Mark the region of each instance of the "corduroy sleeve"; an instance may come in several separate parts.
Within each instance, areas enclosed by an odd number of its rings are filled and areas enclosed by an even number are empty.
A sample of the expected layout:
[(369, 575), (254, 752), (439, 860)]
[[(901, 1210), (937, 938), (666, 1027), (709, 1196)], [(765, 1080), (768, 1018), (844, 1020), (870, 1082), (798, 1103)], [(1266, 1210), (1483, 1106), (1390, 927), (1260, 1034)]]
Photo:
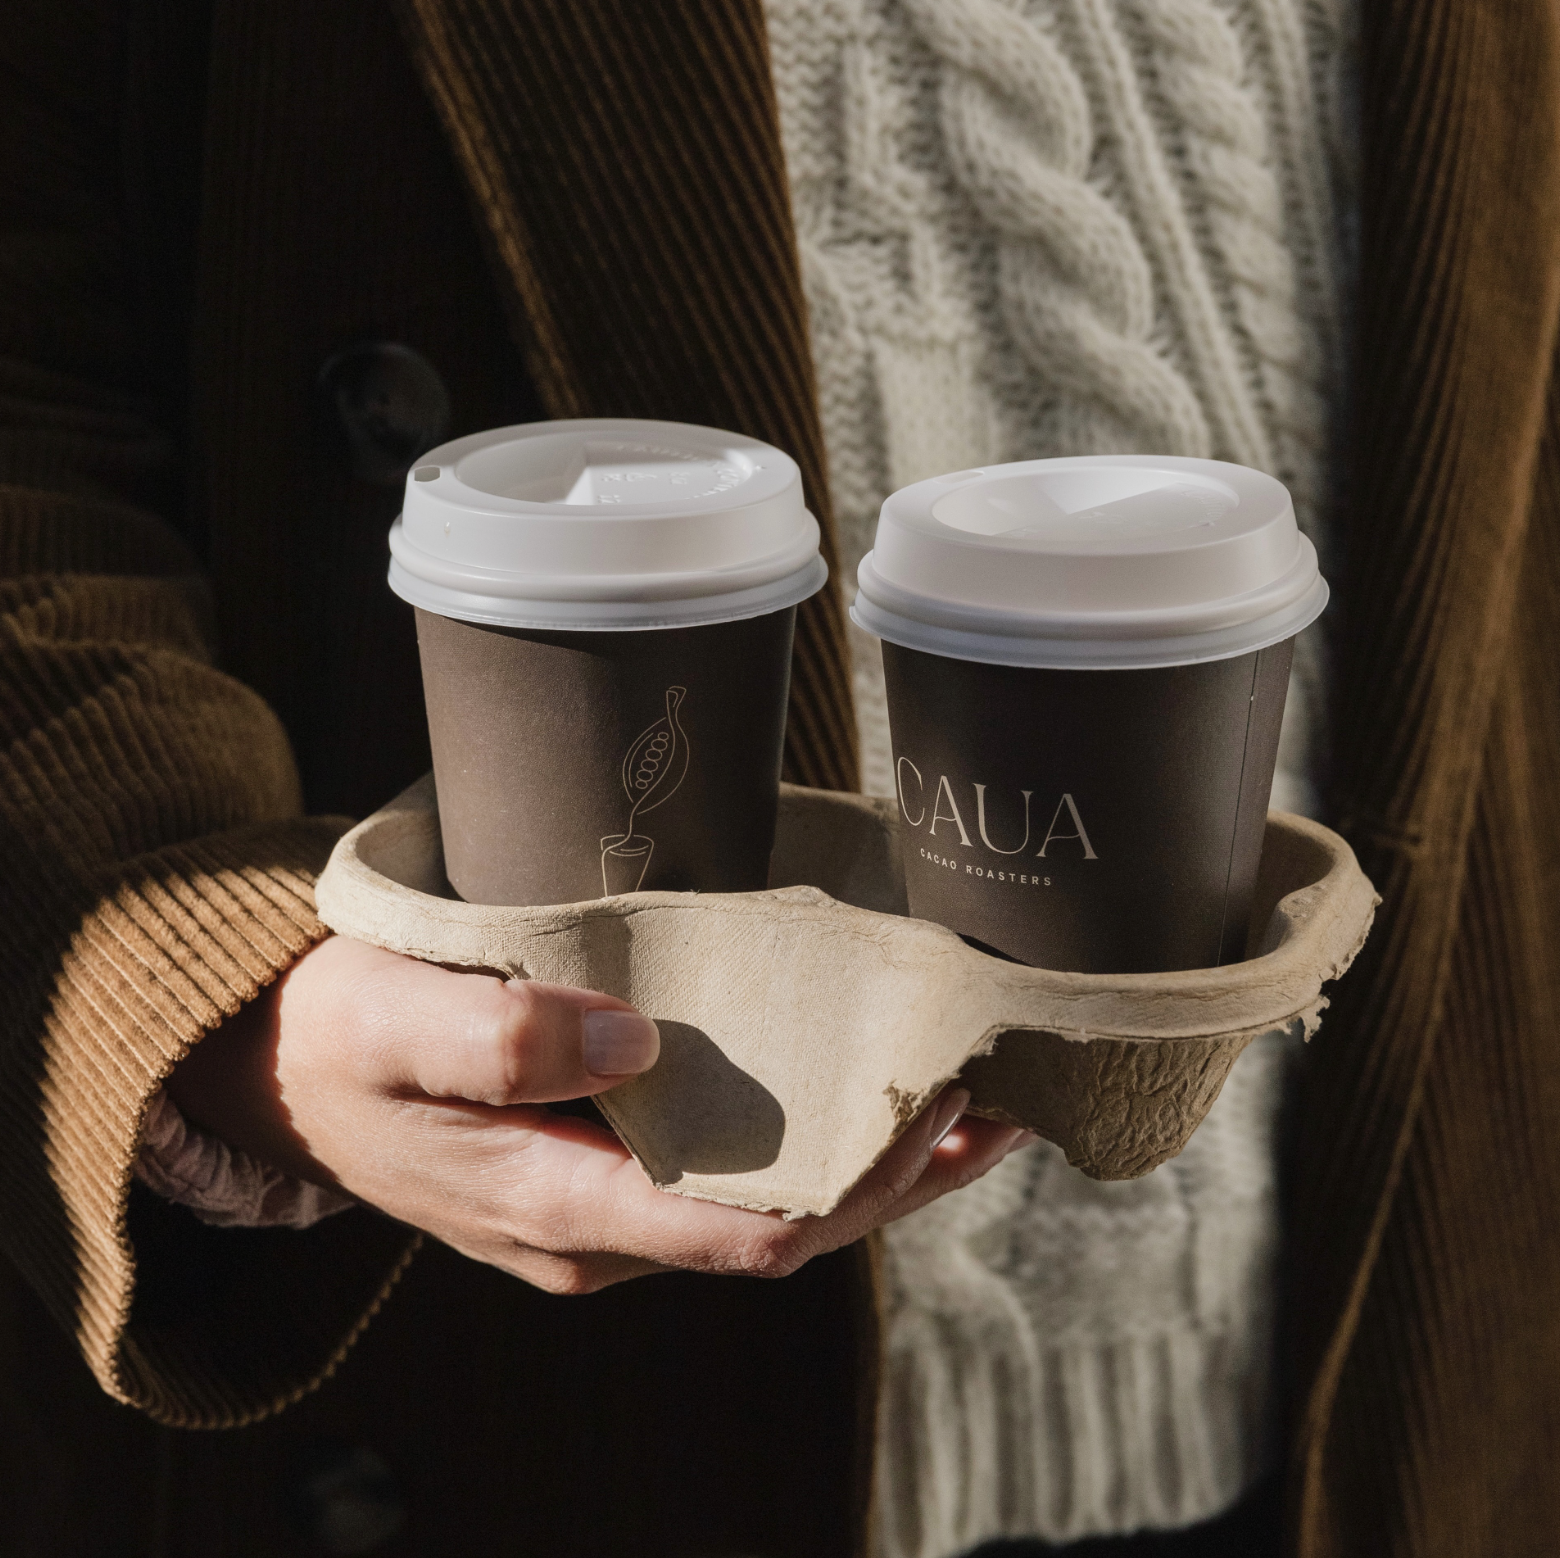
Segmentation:
[(91, 82), (50, 78), (41, 63), (0, 62), (0, 420), (0, 1114), (0, 1245), (75, 1339), (105, 1390), (173, 1425), (235, 1425), (287, 1404), (328, 1374), (410, 1254), (411, 1234), (366, 1211), (352, 1211), (306, 1232), (212, 1229), (130, 1187), (142, 1118), (152, 1093), (188, 1048), (252, 998), (322, 935), (311, 887), (342, 824), (305, 818), (286, 733), (261, 699), (211, 665), (206, 590), (185, 547), (141, 500), (171, 463), (168, 444), (136, 383), (136, 330), (119, 276), (114, 208), (94, 186), (109, 131), (89, 100)]

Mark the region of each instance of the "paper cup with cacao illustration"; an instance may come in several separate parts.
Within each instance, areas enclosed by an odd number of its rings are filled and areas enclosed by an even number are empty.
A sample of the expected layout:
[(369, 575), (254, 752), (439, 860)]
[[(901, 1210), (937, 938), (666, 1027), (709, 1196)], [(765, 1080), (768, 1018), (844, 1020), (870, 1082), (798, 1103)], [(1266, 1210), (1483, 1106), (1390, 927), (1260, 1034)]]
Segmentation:
[(1152, 456), (1098, 456), (1004, 464), (916, 483), (885, 501), (872, 550), (860, 564), (854, 620), (882, 638), (909, 909), (994, 953), (1038, 966), (1085, 972), (1151, 972), (1220, 965), (1243, 957), (1295, 635), (1318, 616), (1329, 598), (1311, 543), (1298, 531), (1288, 490), (1269, 476), (1224, 462)]
[(468, 902), (521, 905), (572, 902), (639, 890), (745, 891), (764, 888), (773, 841), (796, 604), (822, 587), (827, 575), (795, 462), (777, 449), (738, 435), (682, 424), (625, 420), (576, 420), (505, 427), (431, 450), (408, 476), (404, 508), (391, 533), (390, 586), (416, 609), (447, 877)]

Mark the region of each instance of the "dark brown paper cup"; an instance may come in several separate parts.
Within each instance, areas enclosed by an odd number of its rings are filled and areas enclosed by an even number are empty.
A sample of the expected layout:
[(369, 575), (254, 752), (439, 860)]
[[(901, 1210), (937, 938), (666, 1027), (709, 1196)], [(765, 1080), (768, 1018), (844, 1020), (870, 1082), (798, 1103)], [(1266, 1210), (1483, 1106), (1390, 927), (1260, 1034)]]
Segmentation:
[(417, 620), (447, 876), (466, 901), (507, 905), (567, 903), (640, 890), (748, 891), (765, 888), (773, 843), (795, 611), (793, 607), (734, 622), (661, 630), (547, 632), (481, 626), (418, 609)]
[(884, 642), (883, 651), (910, 913), (949, 927), (977, 946), (1030, 965), (1079, 972), (1152, 972), (1214, 966), (1243, 958), (1292, 654), (1292, 639), (1255, 652), (1186, 666), (1132, 670), (1068, 670), (1004, 666), (954, 659)]

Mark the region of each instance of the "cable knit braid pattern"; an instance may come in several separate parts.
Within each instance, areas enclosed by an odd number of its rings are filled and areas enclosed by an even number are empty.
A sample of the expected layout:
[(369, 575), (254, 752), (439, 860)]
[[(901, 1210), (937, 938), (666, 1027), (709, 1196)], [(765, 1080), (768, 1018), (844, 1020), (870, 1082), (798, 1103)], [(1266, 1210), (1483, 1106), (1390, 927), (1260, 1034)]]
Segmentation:
[(1206, 454), (1212, 449), (1208, 423), (1190, 384), (1155, 341), (1155, 284), (1146, 253), (1126, 215), (1087, 178), (1096, 136), (1089, 100), (1078, 73), (1045, 29), (998, 0), (906, 0), (905, 14), (941, 62), (941, 127), (955, 178), (994, 233), (1003, 318), (1031, 366), (1060, 392), (1059, 409), (1084, 412), (1069, 441), (1092, 449), (1101, 443)]
[[(770, 36), (847, 577), (868, 546), (883, 496), (920, 477), (1007, 460), (1092, 452), (1156, 452), (1224, 458), (1271, 471), (1292, 489), (1300, 522), (1328, 563), (1329, 451), (1344, 350), (1350, 160), (1348, 0), (768, 0)], [(948, 1558), (993, 1537), (1034, 1535), (1053, 1541), (1194, 1523), (1227, 1508), (1268, 1464), (1271, 1329), (1276, 1275), (1275, 1128), (1293, 1040), (1277, 1033), (1252, 1046), (1185, 1152), (1144, 1181), (1101, 1186), (1082, 1178), (1045, 1142), (1014, 1156), (990, 1177), (887, 1230), (889, 1310), (878, 1458), (876, 1537), (881, 1558)], [(1301, 639), (1274, 804), (1314, 811), (1324, 688), (1321, 636)], [(878, 644), (856, 630), (853, 646), (866, 789), (894, 793)]]

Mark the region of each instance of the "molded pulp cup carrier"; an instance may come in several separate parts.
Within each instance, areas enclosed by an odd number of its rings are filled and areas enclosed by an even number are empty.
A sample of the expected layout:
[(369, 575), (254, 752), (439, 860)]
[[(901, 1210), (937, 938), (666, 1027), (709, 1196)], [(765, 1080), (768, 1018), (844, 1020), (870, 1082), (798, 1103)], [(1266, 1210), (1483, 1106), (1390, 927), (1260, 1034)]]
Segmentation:
[(415, 606), (448, 878), (468, 901), (495, 904), (557, 904), (648, 888), (735, 891), (763, 888), (772, 846), (795, 607), (828, 578), (796, 463), (776, 448), (728, 432), (663, 422), (588, 419), (490, 430), (434, 449), (408, 475), (403, 512), (391, 531), (390, 587)]
[(656, 1066), (595, 1099), (655, 1184), (683, 1195), (793, 1214), (830, 1212), (924, 1105), (957, 1074), (976, 1112), (1040, 1132), (1096, 1179), (1135, 1178), (1180, 1151), (1254, 1036), (1297, 1020), (1311, 1033), (1326, 1003), (1323, 984), (1342, 975), (1369, 928), (1375, 895), (1344, 841), (1315, 823), (1275, 814), (1269, 821), (1254, 915), (1264, 929), (1253, 959), (1229, 968), (1151, 975), (1070, 974), (996, 961), (968, 948), (949, 930), (906, 917), (893, 803), (837, 792), (783, 788), (770, 892), (723, 895), (663, 893), (553, 907), (486, 907), (447, 900), (431, 786), (425, 780), (343, 837), (317, 887), (320, 917), (337, 932), (428, 961), (599, 990), (630, 1002), (661, 1025), (661, 1054)]
[(1310, 541), (1299, 533), (1287, 489), (1267, 475), (1222, 462), (1153, 456), (1099, 456), (1026, 462), (958, 473), (902, 488), (884, 502), (873, 550), (861, 561), (853, 619), (882, 638), (910, 909), (991, 951), (1051, 968), (1110, 973), (1215, 966), (1242, 957), (1295, 635), (1318, 616), (1329, 597)]

